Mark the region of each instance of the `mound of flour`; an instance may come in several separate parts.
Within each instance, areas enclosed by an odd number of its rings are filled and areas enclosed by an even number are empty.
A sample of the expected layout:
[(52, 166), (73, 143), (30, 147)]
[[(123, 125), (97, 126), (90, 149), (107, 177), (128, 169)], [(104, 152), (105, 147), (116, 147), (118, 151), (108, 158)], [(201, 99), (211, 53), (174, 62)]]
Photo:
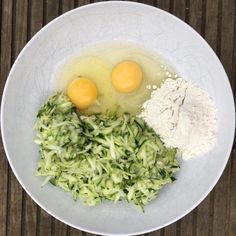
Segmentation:
[(182, 153), (183, 159), (188, 159), (208, 151), (211, 149), (215, 142), (216, 138), (216, 109), (213, 102), (205, 91), (178, 77), (176, 80), (168, 79), (163, 83), (161, 87), (153, 92), (150, 99), (143, 104), (143, 109), (140, 115), (147, 123), (151, 127), (158, 133), (167, 147), (177, 147)]

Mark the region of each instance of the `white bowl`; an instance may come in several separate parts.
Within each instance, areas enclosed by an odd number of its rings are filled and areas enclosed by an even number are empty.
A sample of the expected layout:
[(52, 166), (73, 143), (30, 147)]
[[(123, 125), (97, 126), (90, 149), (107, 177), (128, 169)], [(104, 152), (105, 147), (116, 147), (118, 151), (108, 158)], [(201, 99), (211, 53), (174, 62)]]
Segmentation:
[[(2, 136), (5, 149), (9, 162), (19, 182), (36, 203), (54, 217), (76, 228), (98, 234), (109, 235), (129, 235), (149, 232), (165, 226), (179, 219), (196, 207), (206, 196), (214, 186), (223, 172), (231, 150), (234, 135), (235, 115), (233, 98), (227, 76), (220, 62), (214, 52), (202, 38), (189, 26), (177, 18), (159, 9), (142, 4), (127, 2), (104, 2), (81, 7), (59, 17), (50, 23), (36, 34), (22, 51), (11, 70), (3, 94), (1, 113)], [(132, 41), (146, 46), (164, 57), (174, 66), (184, 79), (192, 81), (208, 92), (214, 101), (218, 110), (217, 114), (218, 124), (217, 143), (212, 151), (200, 157), (181, 163), (181, 169), (177, 176), (177, 181), (161, 190), (159, 197), (146, 206), (145, 214), (138, 212), (133, 205), (122, 202), (116, 204), (106, 202), (96, 207), (83, 206), (80, 202), (74, 202), (69, 194), (58, 189), (49, 184), (41, 188), (42, 179), (34, 176), (39, 156), (37, 147), (33, 142), (34, 135), (33, 128), (36, 118), (37, 111), (42, 103), (52, 93), (51, 80), (55, 77), (55, 66), (66, 58), (79, 53), (82, 48), (98, 42), (111, 40)]]

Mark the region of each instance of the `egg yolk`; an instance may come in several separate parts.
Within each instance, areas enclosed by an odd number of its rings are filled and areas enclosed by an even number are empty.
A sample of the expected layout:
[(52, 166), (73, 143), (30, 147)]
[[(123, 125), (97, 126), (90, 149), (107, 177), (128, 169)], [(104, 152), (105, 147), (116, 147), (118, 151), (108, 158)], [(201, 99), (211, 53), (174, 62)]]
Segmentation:
[(82, 110), (88, 108), (97, 98), (97, 88), (95, 84), (95, 83), (88, 79), (83, 77), (82, 77), (75, 79), (70, 82), (67, 88), (67, 94), (70, 99), (75, 105), (78, 109)]
[(136, 63), (132, 61), (124, 61), (115, 66), (112, 72), (112, 83), (116, 90), (121, 93), (130, 93), (138, 89), (141, 84), (142, 80), (143, 74), (141, 67)]

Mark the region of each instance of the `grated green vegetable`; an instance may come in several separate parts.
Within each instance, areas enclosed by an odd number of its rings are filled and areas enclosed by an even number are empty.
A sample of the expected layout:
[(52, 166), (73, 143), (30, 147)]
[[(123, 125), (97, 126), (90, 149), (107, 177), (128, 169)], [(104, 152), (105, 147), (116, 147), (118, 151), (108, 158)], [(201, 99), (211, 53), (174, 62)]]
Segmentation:
[(165, 184), (170, 183), (174, 180), (173, 174), (179, 169), (179, 165), (176, 159), (176, 150), (167, 148), (153, 130), (148, 127), (143, 120), (129, 114), (125, 114), (118, 116), (115, 114), (96, 114), (88, 116), (83, 115), (77, 112), (75, 107), (70, 101), (67, 96), (62, 93), (57, 93), (48, 99), (38, 112), (36, 126), (35, 124), (36, 134), (35, 143), (39, 145), (40, 159), (36, 176), (46, 176), (44, 184), (49, 181), (54, 185), (59, 187), (66, 191), (71, 192), (74, 199), (82, 199), (86, 205), (95, 205), (101, 203), (103, 199), (110, 200), (116, 202), (124, 199), (135, 204), (143, 211), (146, 204), (153, 199), (156, 198), (159, 191)]

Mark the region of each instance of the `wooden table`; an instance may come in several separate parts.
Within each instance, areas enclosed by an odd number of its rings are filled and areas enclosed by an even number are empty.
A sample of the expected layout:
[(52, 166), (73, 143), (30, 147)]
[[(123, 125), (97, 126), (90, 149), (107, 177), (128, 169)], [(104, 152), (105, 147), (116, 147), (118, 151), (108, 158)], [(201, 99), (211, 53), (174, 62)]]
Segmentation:
[[(229, 77), (234, 94), (235, 94), (236, 70), (236, 0), (159, 0), (155, 1), (147, 0), (141, 2), (155, 6), (170, 12), (188, 23), (206, 39), (221, 60)], [(1, 95), (9, 71), (18, 54), (32, 36), (46, 24), (59, 15), (76, 7), (87, 4), (95, 1), (61, 0), (0, 0), (1, 36), (0, 41), (1, 45), (0, 52), (0, 83)], [(34, 203), (24, 191), (16, 179), (9, 166), (1, 143), (0, 149), (1, 153), (0, 164), (0, 236), (8, 235), (10, 236), (27, 235), (31, 236), (66, 235), (71, 236), (92, 235), (72, 228), (60, 222), (49, 215)], [(150, 236), (189, 236), (193, 235), (204, 236), (212, 235), (213, 236), (236, 236), (236, 150), (234, 146), (230, 159), (222, 176), (212, 192), (207, 197), (198, 207), (186, 216), (177, 222), (165, 228), (152, 233), (146, 234)]]

